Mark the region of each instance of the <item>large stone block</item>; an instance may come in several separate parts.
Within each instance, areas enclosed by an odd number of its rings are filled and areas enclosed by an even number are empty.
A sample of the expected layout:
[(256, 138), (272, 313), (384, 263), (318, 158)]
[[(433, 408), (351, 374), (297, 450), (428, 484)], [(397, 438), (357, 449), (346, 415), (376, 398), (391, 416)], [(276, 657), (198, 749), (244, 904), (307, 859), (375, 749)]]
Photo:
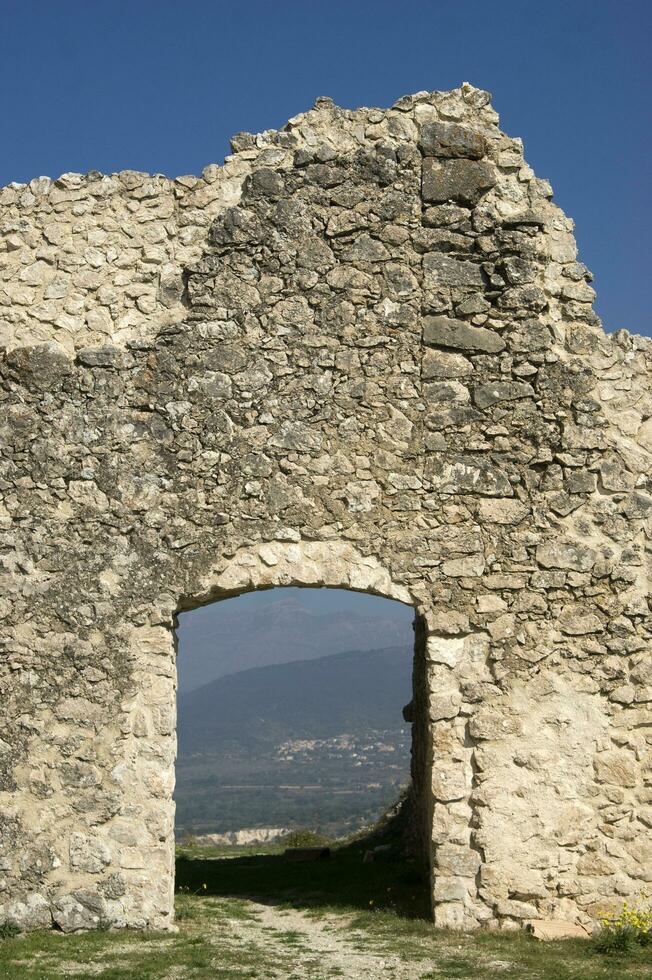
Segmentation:
[(614, 749), (596, 755), (593, 763), (597, 780), (615, 786), (631, 787), (635, 786), (638, 778), (636, 760), (632, 753), (626, 751)]
[(452, 158), (462, 158), (479, 159), (485, 155), (486, 149), (486, 143), (484, 137), (479, 133), (467, 127), (452, 123), (433, 122), (422, 125), (419, 141), (419, 147), (425, 156)]
[(477, 263), (467, 260), (461, 260), (441, 253), (433, 252), (425, 255), (423, 261), (424, 278), (426, 286), (437, 285), (442, 285), (469, 287), (480, 287), (484, 284), (485, 278), (481, 268)]
[(467, 322), (450, 317), (438, 315), (425, 317), (423, 323), (423, 337), (426, 344), (457, 349), (473, 353), (485, 352), (490, 353), (496, 353), (502, 351), (506, 346), (505, 342), (499, 334), (486, 328), (473, 326)]
[(457, 202), (464, 205), (475, 206), (487, 192), (495, 186), (497, 178), (493, 167), (488, 163), (462, 159), (440, 162), (432, 158), (426, 158), (423, 163), (422, 180), (422, 193), (424, 201), (431, 203)]

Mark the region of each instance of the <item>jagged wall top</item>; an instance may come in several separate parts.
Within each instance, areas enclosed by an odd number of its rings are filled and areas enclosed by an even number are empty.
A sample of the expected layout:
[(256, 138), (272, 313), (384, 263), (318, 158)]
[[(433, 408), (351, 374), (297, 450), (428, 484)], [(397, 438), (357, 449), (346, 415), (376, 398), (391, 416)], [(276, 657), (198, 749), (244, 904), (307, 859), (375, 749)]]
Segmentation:
[[(312, 109), (289, 120), (283, 130), (235, 136), (223, 166), (208, 165), (200, 177), (182, 176), (175, 179), (130, 171), (109, 175), (67, 173), (54, 180), (42, 176), (26, 184), (12, 184), (0, 190), (0, 344), (9, 348), (54, 342), (71, 353), (86, 346), (109, 344), (121, 346), (151, 338), (162, 327), (185, 319), (184, 274), (201, 256), (210, 224), (224, 209), (238, 203), (246, 179), (259, 168), (289, 169), (299, 160), (325, 161), (352, 153), (366, 144), (390, 143), (394, 148), (418, 142), (422, 124), (438, 120), (467, 124), (484, 135), (499, 180), (481, 204), (489, 220), (492, 214), (504, 221), (537, 206), (537, 219), (546, 225), (549, 259), (547, 293), (564, 293), (582, 322), (598, 327), (597, 317), (588, 313), (594, 293), (586, 283), (587, 271), (577, 264), (571, 223), (549, 200), (552, 194), (549, 183), (537, 179), (523, 158), (521, 140), (508, 138), (498, 128), (498, 116), (490, 104), (490, 95), (466, 83), (451, 92), (422, 92), (402, 98), (389, 110), (361, 108), (353, 111), (337, 108), (330, 99), (319, 98)], [(551, 307), (551, 320), (563, 317)]]

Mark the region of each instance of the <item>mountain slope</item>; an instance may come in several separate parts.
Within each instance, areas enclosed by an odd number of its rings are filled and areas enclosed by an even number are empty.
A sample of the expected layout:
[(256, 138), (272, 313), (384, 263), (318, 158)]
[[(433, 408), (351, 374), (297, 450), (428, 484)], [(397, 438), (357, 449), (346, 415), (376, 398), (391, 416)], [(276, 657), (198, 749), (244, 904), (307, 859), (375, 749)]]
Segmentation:
[(402, 727), (401, 708), (411, 698), (411, 649), (404, 646), (393, 646), (380, 650), (347, 652), (320, 658), (249, 670), (223, 677), (196, 690), (180, 694), (178, 700), (179, 757), (195, 752), (213, 752), (225, 741), (243, 744), (278, 742), (290, 738), (325, 738), (340, 734)]
[(251, 595), (213, 604), (181, 616), (179, 630), (179, 672), (180, 690), (189, 691), (211, 680), (252, 667), (312, 659), (350, 650), (371, 650), (411, 642), (413, 609), (396, 602), (376, 599), (373, 605), (361, 601), (361, 610), (350, 608), (331, 608), (326, 613), (310, 608), (309, 598), (298, 594), (317, 590), (282, 589), (277, 595), (256, 593), (257, 603), (252, 603)]
[(409, 778), (410, 728), (402, 719), (401, 708), (411, 697), (412, 644), (405, 644), (380, 650), (347, 652), (322, 658), (248, 670), (219, 679), (178, 697), (178, 727), (179, 749), (176, 771), (177, 833), (212, 833), (258, 827), (314, 827), (333, 834), (349, 833), (372, 821), (396, 799)]

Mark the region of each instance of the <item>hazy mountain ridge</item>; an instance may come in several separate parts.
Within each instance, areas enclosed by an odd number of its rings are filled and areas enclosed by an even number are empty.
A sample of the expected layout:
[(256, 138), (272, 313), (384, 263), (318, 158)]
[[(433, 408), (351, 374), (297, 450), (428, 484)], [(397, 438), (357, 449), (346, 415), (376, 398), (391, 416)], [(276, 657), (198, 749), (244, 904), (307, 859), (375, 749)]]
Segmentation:
[(178, 695), (177, 832), (207, 833), (261, 826), (318, 826), (330, 832), (348, 832), (371, 820), (395, 799), (408, 780), (410, 731), (400, 711), (411, 696), (412, 648), (405, 644), (374, 651), (350, 651), (316, 659), (251, 669), (217, 679), (196, 690)]
[(361, 612), (350, 609), (335, 609), (322, 613), (311, 610), (296, 597), (282, 596), (263, 605), (243, 609), (237, 599), (201, 609), (182, 617), (179, 632), (179, 666), (180, 690), (190, 691), (206, 683), (207, 678), (217, 679), (223, 676), (242, 672), (243, 666), (256, 667), (314, 659), (352, 650), (371, 650), (404, 644), (411, 631), (409, 623), (413, 611), (398, 604), (387, 602), (385, 615)]
[(195, 690), (179, 694), (178, 703), (179, 757), (194, 752), (214, 752), (220, 742), (228, 741), (243, 745), (257, 741), (278, 743), (285, 739), (330, 737), (346, 732), (361, 734), (365, 731), (404, 727), (400, 709), (411, 697), (411, 649), (403, 645), (376, 650), (349, 651), (315, 659), (250, 669), (222, 677)]

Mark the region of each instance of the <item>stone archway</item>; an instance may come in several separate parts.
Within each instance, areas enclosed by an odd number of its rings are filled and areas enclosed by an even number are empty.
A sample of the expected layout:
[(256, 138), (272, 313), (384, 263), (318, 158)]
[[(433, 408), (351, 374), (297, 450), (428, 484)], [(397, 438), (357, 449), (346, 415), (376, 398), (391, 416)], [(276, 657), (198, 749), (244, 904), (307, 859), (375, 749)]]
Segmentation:
[[(466, 927), (475, 915), (481, 921), (489, 917), (477, 897), (477, 877), (482, 854), (473, 841), (474, 751), (468, 736), (468, 720), (460, 715), (464, 683), (480, 684), (490, 680), (486, 665), (489, 636), (468, 634), (453, 637), (442, 631), (441, 615), (429, 615), (414, 594), (396, 582), (375, 557), (362, 555), (353, 546), (340, 542), (271, 541), (255, 548), (240, 549), (228, 559), (217, 562), (204, 576), (195, 595), (180, 597), (173, 615), (158, 608), (154, 616), (166, 620), (156, 627), (136, 627), (131, 644), (143, 674), (133, 701), (126, 707), (130, 715), (135, 751), (131, 758), (134, 799), (151, 764), (152, 755), (158, 760), (156, 772), (160, 783), (155, 806), (168, 832), (147, 855), (148, 879), (154, 867), (160, 870), (160, 892), (138, 897), (138, 907), (150, 923), (160, 928), (173, 919), (174, 849), (172, 792), (174, 783), (175, 731), (169, 713), (175, 699), (176, 673), (176, 614), (258, 589), (285, 586), (345, 588), (399, 601), (415, 608), (415, 636), (412, 717), (412, 790), (418, 822), (414, 829), (423, 864), (430, 872), (434, 922), (439, 926)], [(155, 684), (145, 680), (157, 676)]]
[[(429, 822), (424, 816), (424, 803), (429, 797), (430, 770), (427, 699), (426, 629), (409, 590), (395, 582), (377, 559), (363, 555), (350, 545), (340, 542), (298, 542), (274, 541), (252, 549), (243, 549), (210, 571), (199, 595), (182, 598), (177, 612), (184, 612), (251, 592), (284, 587), (321, 588), (359, 592), (399, 602), (412, 610), (415, 637), (412, 647), (411, 671), (413, 692), (410, 710), (412, 759), (410, 768), (411, 784), (411, 816), (410, 839), (422, 868), (426, 873), (431, 864)], [(177, 620), (174, 616), (175, 640)]]
[[(173, 919), (174, 857), (174, 805), (172, 799), (176, 737), (174, 727), (167, 722), (170, 705), (174, 706), (176, 682), (176, 615), (206, 604), (261, 589), (286, 586), (338, 588), (373, 594), (414, 606), (414, 598), (406, 588), (397, 584), (375, 558), (363, 555), (350, 545), (339, 543), (273, 541), (254, 548), (242, 549), (227, 560), (219, 562), (207, 572), (196, 596), (181, 596), (173, 615), (158, 627), (137, 627), (132, 637), (133, 650), (140, 660), (144, 676), (151, 677), (155, 669), (159, 680), (156, 684), (139, 683), (133, 701), (127, 706), (134, 735), (135, 752), (131, 757), (135, 797), (154, 750), (160, 761), (161, 791), (156, 805), (170, 833), (148, 855), (147, 866), (158, 868), (165, 886), (157, 895), (139, 897), (139, 907), (153, 924), (165, 928)], [(413, 735), (412, 790), (416, 823), (412, 830), (424, 866), (430, 867), (429, 822), (423, 816), (428, 810), (430, 771), (429, 767), (426, 659), (426, 632), (421, 615), (415, 607), (416, 629), (413, 668), (414, 693), (412, 727)], [(164, 725), (160, 724), (161, 715), (167, 719)]]
[(514, 927), (533, 916), (587, 922), (644, 882), (652, 855), (647, 786), (650, 687), (649, 540), (652, 405), (649, 340), (622, 332), (607, 336), (593, 310), (589, 271), (577, 260), (571, 224), (525, 162), (520, 142), (501, 133), (487, 94), (466, 84), (451, 92), (418, 93), (385, 110), (342, 110), (323, 98), (279, 132), (237, 135), (225, 165), (176, 180), (133, 173), (69, 175), (3, 188), (0, 394), (3, 657), (0, 661), (0, 917), (29, 926), (171, 925), (174, 698), (173, 628), (175, 611), (265, 582), (308, 579), (405, 598), (417, 608), (424, 659), (417, 716), (422, 724), (420, 811), (432, 867), (434, 919), (441, 925)]

